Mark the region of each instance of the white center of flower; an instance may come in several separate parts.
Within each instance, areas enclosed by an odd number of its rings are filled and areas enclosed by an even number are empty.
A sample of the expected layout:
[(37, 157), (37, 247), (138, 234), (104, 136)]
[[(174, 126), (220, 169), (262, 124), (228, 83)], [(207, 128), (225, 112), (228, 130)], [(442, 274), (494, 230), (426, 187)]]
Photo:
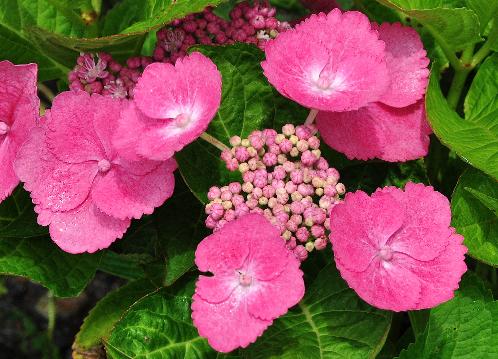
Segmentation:
[(243, 286), (250, 286), (252, 283), (252, 278), (250, 275), (242, 273), (239, 272), (239, 283)]
[(3, 135), (7, 134), (9, 132), (10, 128), (5, 122), (0, 121), (0, 136)]
[(387, 261), (391, 261), (393, 257), (393, 251), (388, 247), (382, 247), (379, 252), (379, 256), (382, 260)]
[(316, 82), (317, 87), (323, 90), (327, 90), (331, 86), (332, 82), (329, 76), (322, 74), (321, 73), (317, 81)]
[(177, 126), (182, 128), (186, 127), (189, 123), (191, 119), (189, 115), (185, 113), (182, 113), (175, 117), (175, 122)]
[(110, 169), (111, 168), (111, 164), (108, 160), (104, 159), (103, 159), (98, 162), (98, 169), (100, 173), (107, 173)]

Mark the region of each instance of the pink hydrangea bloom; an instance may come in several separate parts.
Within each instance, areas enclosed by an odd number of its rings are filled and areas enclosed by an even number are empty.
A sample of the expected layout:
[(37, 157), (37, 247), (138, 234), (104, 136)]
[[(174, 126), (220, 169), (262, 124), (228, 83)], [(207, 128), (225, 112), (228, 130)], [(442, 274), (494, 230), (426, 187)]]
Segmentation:
[(37, 64), (19, 65), (15, 65), (7, 61), (0, 61), (0, 179), (0, 202), (10, 195), (19, 182), (19, 180), (14, 171), (13, 163), (19, 148), (26, 139), (31, 128), (37, 124), (39, 112), (39, 100), (37, 96)]
[(306, 107), (327, 111), (348, 111), (355, 110), (381, 98), (388, 88), (390, 81), (386, 60), (385, 43), (379, 39), (377, 31), (373, 30), (369, 20), (363, 13), (352, 11), (343, 13), (337, 8), (326, 14), (313, 15), (292, 29), (280, 34), (276, 39), (269, 42), (265, 47), (266, 59), (262, 64), (266, 76), (270, 82), (282, 94)]
[(386, 23), (379, 25), (373, 23), (373, 27), (378, 30), (380, 39), (386, 43), (387, 64), (391, 81), (388, 89), (383, 95), (379, 101), (387, 105), (400, 108), (414, 104), (424, 96), (428, 81), (429, 71), (428, 66), (430, 62), (419, 35), (413, 28), (396, 23), (392, 24)]
[(189, 56), (179, 59), (174, 66), (168, 63), (153, 63), (147, 67), (137, 84), (134, 91), (134, 105), (130, 105), (123, 113), (118, 130), (115, 137), (115, 144), (126, 157), (133, 159), (139, 156), (155, 160), (165, 160), (199, 137), (207, 128), (218, 109), (221, 101), (221, 76), (214, 63), (208, 58), (198, 52), (194, 52)]
[(197, 283), (192, 305), (192, 318), (201, 336), (206, 337), (213, 348), (221, 352), (229, 352), (239, 347), (246, 347), (255, 341), (272, 322), (276, 318), (286, 313), (288, 309), (298, 303), (304, 295), (303, 272), (299, 269), (300, 263), (286, 247), (278, 231), (264, 216), (257, 214), (248, 214), (227, 224), (220, 230), (204, 239), (199, 245), (196, 252), (196, 263), (200, 271), (213, 273), (213, 276), (200, 276)]
[(432, 132), (426, 119), (423, 97), (426, 89), (429, 72), (427, 67), (429, 62), (419, 36), (414, 29), (397, 24), (384, 24), (380, 26), (374, 25), (378, 30), (381, 38), (386, 44), (387, 62), (391, 80), (391, 84), (378, 102), (372, 103), (355, 111), (343, 112), (320, 112), (317, 117), (317, 126), (324, 141), (334, 149), (345, 154), (350, 159), (354, 158), (364, 160), (377, 158), (392, 162), (412, 160), (425, 156), (428, 152), (429, 142), (429, 136)]
[(379, 308), (398, 311), (425, 309), (433, 307), (452, 298), (463, 273), (467, 270), (463, 257), (467, 250), (463, 243), (463, 237), (455, 232), (454, 228), (450, 227), (451, 215), (449, 203), (445, 196), (422, 184), (407, 183), (404, 191), (394, 187), (379, 188), (371, 197), (361, 191), (346, 194), (345, 202), (334, 207), (331, 214), (331, 239), (336, 265), (342, 276), (361, 298), (370, 304)]
[(356, 111), (344, 112), (319, 112), (317, 116), (317, 127), (324, 142), (334, 149), (344, 154), (350, 159), (366, 160), (376, 158), (392, 162), (413, 160), (425, 156), (428, 152), (430, 140), (429, 136), (432, 132), (427, 122), (423, 99), (415, 104), (404, 108), (396, 108), (387, 106), (380, 103), (373, 103)]
[(115, 240), (123, 235), (130, 223), (130, 218), (139, 218), (144, 214), (149, 214), (171, 196), (174, 188), (174, 180), (173, 171), (177, 168), (174, 160), (162, 162), (146, 160), (131, 162), (120, 157), (111, 142), (111, 138), (116, 128), (123, 101), (99, 95), (90, 95), (85, 92), (63, 92), (55, 98), (51, 109), (42, 120), (42, 125), (32, 130), (30, 137), (21, 148), (15, 163), (16, 172), (31, 195), (40, 225), (49, 225), (52, 239), (64, 250), (71, 253), (92, 252), (107, 247)]

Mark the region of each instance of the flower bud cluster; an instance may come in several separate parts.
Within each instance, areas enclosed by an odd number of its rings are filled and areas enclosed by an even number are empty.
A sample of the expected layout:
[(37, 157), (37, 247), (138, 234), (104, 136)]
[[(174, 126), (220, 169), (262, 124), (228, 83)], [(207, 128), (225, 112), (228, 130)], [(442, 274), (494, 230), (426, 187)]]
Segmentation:
[(271, 7), (268, 3), (261, 4), (256, 0), (252, 6), (249, 2), (243, 2), (236, 5), (230, 13), (230, 20), (228, 21), (214, 14), (212, 8), (208, 7), (201, 13), (191, 14), (180, 20), (174, 21), (157, 32), (157, 43), (153, 55), (155, 61), (175, 63), (177, 59), (185, 56), (189, 47), (196, 44), (210, 45), (215, 44), (221, 45), (242, 42), (257, 45), (264, 50), (264, 45), (268, 40), (277, 36), (279, 32), (287, 30), (291, 26), (286, 22), (281, 22), (275, 17), (276, 9)]
[(340, 196), (345, 193), (345, 186), (339, 182), (339, 172), (334, 168), (330, 167), (326, 159), (322, 157), (319, 149), (320, 141), (314, 134), (316, 130), (310, 126), (294, 126), (289, 124), (282, 127), (282, 134), (270, 129), (252, 132), (246, 140), (236, 136), (230, 139), (232, 148), (223, 152), (221, 157), (230, 171), (238, 170), (242, 173), (243, 183), (233, 182), (223, 187), (212, 186), (208, 193), (209, 202), (206, 206), (206, 226), (216, 231), (223, 227), (228, 222), (249, 213), (261, 213), (274, 225), (280, 229), (282, 237), (286, 240), (288, 248), (293, 251), (300, 260), (306, 259), (309, 252), (315, 249), (322, 250), (327, 246), (331, 208), (340, 201)]
[(133, 90), (138, 80), (146, 66), (153, 62), (151, 57), (142, 56), (129, 58), (124, 66), (114, 60), (110, 54), (106, 53), (101, 53), (94, 55), (87, 53), (81, 53), (77, 60), (77, 64), (73, 70), (69, 73), (68, 77), (70, 84), (70, 89), (75, 90), (83, 90), (91, 94), (95, 93), (110, 96), (117, 98), (133, 98)]

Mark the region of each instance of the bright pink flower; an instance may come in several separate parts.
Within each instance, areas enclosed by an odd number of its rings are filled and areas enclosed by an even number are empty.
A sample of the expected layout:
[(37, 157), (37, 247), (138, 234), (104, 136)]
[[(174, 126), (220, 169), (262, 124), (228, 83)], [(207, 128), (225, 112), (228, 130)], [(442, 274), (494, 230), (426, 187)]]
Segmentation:
[(430, 62), (419, 35), (413, 28), (396, 23), (392, 24), (384, 23), (381, 25), (373, 24), (373, 27), (378, 30), (380, 39), (386, 43), (387, 64), (391, 81), (389, 88), (383, 95), (379, 101), (387, 105), (400, 108), (414, 104), (424, 96), (428, 81), (429, 71), (428, 66)]
[(0, 202), (10, 195), (19, 182), (19, 180), (14, 171), (13, 163), (19, 148), (26, 139), (31, 128), (37, 124), (39, 112), (39, 100), (37, 96), (37, 64), (19, 65), (15, 65), (7, 61), (0, 61)]
[(213, 273), (213, 276), (200, 276), (197, 283), (192, 305), (192, 318), (201, 336), (206, 337), (213, 348), (221, 352), (229, 352), (239, 347), (246, 347), (255, 341), (272, 322), (276, 318), (286, 313), (288, 309), (298, 303), (304, 295), (303, 273), (299, 268), (299, 261), (285, 246), (279, 232), (264, 216), (256, 214), (248, 214), (234, 221), (226, 223), (220, 230), (204, 239), (199, 245), (196, 252), (196, 263), (200, 271)]
[(282, 94), (306, 107), (327, 111), (346, 111), (355, 110), (379, 99), (385, 93), (390, 81), (386, 60), (385, 43), (379, 39), (378, 33), (373, 29), (368, 19), (364, 14), (353, 11), (343, 13), (337, 8), (326, 14), (313, 15), (292, 29), (280, 34), (276, 39), (268, 42), (265, 48), (266, 59), (262, 64), (266, 77)]
[(427, 122), (423, 98), (427, 84), (429, 72), (427, 67), (429, 62), (419, 36), (414, 29), (397, 24), (383, 24), (379, 26), (375, 25), (379, 32), (381, 38), (386, 44), (387, 62), (391, 80), (391, 85), (383, 95), (378, 102), (372, 103), (355, 111), (343, 112), (320, 112), (317, 117), (317, 126), (324, 141), (334, 149), (345, 154), (350, 159), (354, 158), (364, 160), (377, 158), (392, 162), (412, 160), (425, 156), (428, 152), (429, 142), (429, 136), (432, 132)]
[(210, 59), (199, 53), (195, 52), (189, 56), (179, 59), (174, 66), (167, 63), (154, 63), (148, 66), (134, 89), (134, 102), (136, 106), (131, 105), (123, 114), (115, 138), (115, 144), (125, 156), (131, 159), (138, 159), (136, 155), (155, 160), (164, 160), (170, 158), (176, 152), (199, 137), (207, 128), (218, 109), (221, 101), (221, 76), (215, 65)]
[(350, 159), (366, 160), (376, 158), (392, 162), (413, 160), (425, 156), (428, 152), (431, 130), (427, 122), (423, 99), (416, 104), (403, 108), (396, 108), (378, 103), (371, 104), (356, 111), (346, 112), (318, 112), (316, 124), (324, 142), (334, 149), (344, 154)]
[(26, 190), (30, 191), (32, 199), (39, 214), (38, 222), (42, 225), (50, 225), (50, 233), (53, 240), (64, 250), (71, 253), (92, 252), (107, 247), (115, 240), (121, 237), (128, 227), (132, 218), (139, 218), (144, 214), (151, 214), (155, 207), (159, 206), (172, 194), (174, 187), (173, 171), (177, 168), (174, 160), (162, 162), (143, 160), (139, 162), (130, 162), (120, 157), (111, 142), (111, 138), (116, 128), (123, 101), (98, 95), (91, 96), (84, 92), (64, 92), (54, 99), (52, 109), (48, 111), (42, 122), (42, 126), (33, 130), (29, 138), (21, 148), (15, 163), (16, 173), (25, 184)]
[(332, 243), (336, 265), (342, 276), (361, 298), (370, 304), (382, 309), (398, 311), (415, 310), (433, 307), (452, 298), (460, 280), (467, 268), (463, 258), (467, 250), (462, 244), (463, 237), (455, 233), (454, 228), (450, 227), (451, 215), (448, 199), (432, 188), (421, 184), (408, 183), (404, 191), (394, 187), (387, 187), (378, 190), (370, 197), (362, 191), (347, 194), (344, 202), (332, 208), (330, 224), (331, 232), (330, 238)]

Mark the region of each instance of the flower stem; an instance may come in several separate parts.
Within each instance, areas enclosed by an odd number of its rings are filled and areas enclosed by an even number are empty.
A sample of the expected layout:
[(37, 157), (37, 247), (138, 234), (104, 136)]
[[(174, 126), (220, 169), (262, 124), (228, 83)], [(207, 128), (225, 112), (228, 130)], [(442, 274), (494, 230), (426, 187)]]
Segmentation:
[(47, 329), (47, 333), (49, 338), (52, 339), (56, 321), (56, 308), (55, 297), (52, 292), (48, 293), (47, 314), (48, 322)]
[(47, 86), (44, 84), (40, 82), (39, 84), (38, 82), (38, 91), (43, 94), (46, 98), (48, 100), (51, 102), (52, 102), (55, 96), (51, 89)]
[(312, 108), (306, 119), (305, 124), (306, 125), (308, 126), (313, 124), (316, 117), (318, 113), (318, 110)]
[(201, 134), (200, 138), (201, 138), (215, 147), (221, 151), (230, 150), (228, 146), (227, 146), (223, 143), (217, 139), (205, 132)]
[(416, 337), (424, 332), (427, 324), (429, 313), (427, 310), (419, 310), (415, 311), (408, 311), (408, 314), (413, 332), (415, 337)]
[(488, 56), (492, 49), (491, 48), (491, 44), (497, 41), (498, 37), (498, 19), (493, 21), (494, 22), (493, 26), (485, 43), (484, 44), (474, 55), (471, 62), (471, 66), (474, 68), (475, 67), (480, 63)]
[(464, 66), (460, 68), (455, 68), (455, 74), (450, 87), (447, 98), (448, 104), (454, 111), (457, 107), (468, 76), (473, 68), (470, 62), (471, 62), (474, 51), (474, 46), (471, 46), (463, 51), (460, 62)]

